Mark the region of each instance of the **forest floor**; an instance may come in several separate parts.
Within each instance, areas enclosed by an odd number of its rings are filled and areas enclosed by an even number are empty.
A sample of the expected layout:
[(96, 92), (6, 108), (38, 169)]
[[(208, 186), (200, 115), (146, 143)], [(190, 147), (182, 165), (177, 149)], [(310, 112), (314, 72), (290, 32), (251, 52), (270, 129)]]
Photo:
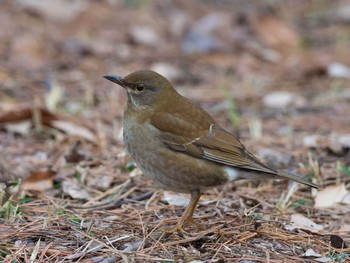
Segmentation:
[[(350, 262), (350, 21), (350, 10), (348, 1), (218, 1), (200, 0), (152, 1), (140, 0), (70, 1), (48, 0), (43, 2), (6, 0), (1, 2), (0, 17), (0, 129), (0, 261), (7, 262), (193, 262)], [(166, 76), (180, 93), (204, 107), (225, 128), (239, 137), (249, 150), (270, 166), (298, 174), (319, 185), (320, 190), (285, 181), (240, 181), (204, 192), (193, 217), (206, 229), (189, 228), (186, 233), (165, 234), (164, 229), (176, 224), (189, 200), (189, 196), (163, 191), (141, 174), (122, 144), (122, 118), (126, 100), (124, 91), (101, 77), (107, 74), (125, 75), (140, 69), (152, 69)]]

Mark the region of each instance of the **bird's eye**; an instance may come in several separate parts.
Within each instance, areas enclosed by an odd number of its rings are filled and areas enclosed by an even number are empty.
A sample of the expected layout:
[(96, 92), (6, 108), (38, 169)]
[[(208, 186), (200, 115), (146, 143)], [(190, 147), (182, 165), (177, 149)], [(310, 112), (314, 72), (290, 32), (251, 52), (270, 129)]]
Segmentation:
[(135, 88), (136, 90), (136, 91), (140, 92), (144, 91), (145, 88), (144, 85), (140, 84), (137, 84)]

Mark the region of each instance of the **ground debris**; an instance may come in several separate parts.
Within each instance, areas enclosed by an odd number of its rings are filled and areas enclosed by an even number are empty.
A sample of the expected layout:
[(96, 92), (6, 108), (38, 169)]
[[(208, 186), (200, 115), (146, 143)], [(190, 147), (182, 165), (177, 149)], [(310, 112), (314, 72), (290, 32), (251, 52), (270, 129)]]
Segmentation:
[[(349, 195), (350, 171), (350, 116), (348, 18), (345, 1), (286, 1), (283, 5), (275, 1), (176, 1), (46, 1), (42, 4), (35, 1), (3, 0), (0, 11), (0, 61), (0, 262), (242, 262), (349, 262), (350, 226)], [(180, 93), (202, 105), (224, 127), (239, 137), (250, 151), (277, 169), (283, 169), (320, 185), (320, 191), (285, 181), (238, 181), (204, 192), (193, 218), (205, 228), (189, 227), (186, 233), (166, 234), (163, 230), (176, 224), (188, 201), (188, 196), (159, 190), (154, 183), (143, 176), (123, 146), (122, 121), (123, 109), (127, 100), (123, 90), (111, 85), (101, 77), (110, 73), (122, 76), (139, 69), (153, 69), (167, 76)]]

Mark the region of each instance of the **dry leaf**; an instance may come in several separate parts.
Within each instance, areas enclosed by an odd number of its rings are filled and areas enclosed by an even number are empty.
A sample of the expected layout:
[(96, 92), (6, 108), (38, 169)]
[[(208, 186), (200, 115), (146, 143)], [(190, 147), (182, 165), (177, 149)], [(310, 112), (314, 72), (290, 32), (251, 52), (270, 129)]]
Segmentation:
[(305, 257), (322, 257), (322, 255), (318, 253), (316, 253), (312, 248), (311, 250), (310, 248), (306, 250), (305, 253), (304, 253), (300, 256)]
[(189, 202), (189, 198), (186, 197), (180, 194), (177, 194), (166, 191), (164, 191), (162, 199), (162, 201), (166, 201), (169, 205), (176, 205), (180, 206), (185, 207), (187, 206)]
[(350, 204), (350, 192), (346, 190), (345, 184), (343, 183), (341, 184), (329, 186), (317, 192), (317, 194), (315, 198), (315, 203), (314, 208), (319, 208), (330, 207), (338, 203)]
[(91, 195), (81, 186), (77, 180), (65, 180), (64, 182), (63, 180), (62, 186), (63, 192), (71, 197), (71, 198), (76, 199), (88, 200), (91, 199)]
[(256, 16), (253, 20), (253, 26), (255, 30), (265, 44), (273, 48), (276, 48), (280, 50), (291, 49), (298, 47), (299, 43), (299, 37), (297, 32), (293, 28), (288, 25), (281, 19), (277, 17), (272, 15), (267, 14), (265, 15)]
[(97, 139), (94, 133), (92, 132), (87, 128), (76, 124), (71, 122), (59, 120), (52, 121), (52, 123), (53, 127), (62, 131), (70, 135), (74, 135), (79, 136), (88, 140), (92, 142), (96, 142)]
[(40, 251), (41, 238), (40, 240), (40, 237), (36, 244), (34, 248), (30, 257), (30, 262), (35, 262), (38, 255)]
[(291, 217), (290, 223), (286, 225), (285, 224), (285, 229), (290, 231), (298, 229), (307, 230), (313, 233), (318, 233), (323, 230), (323, 226), (317, 224), (311, 220), (300, 214), (293, 214)]
[(49, 169), (45, 169), (47, 170), (37, 170), (31, 173), (31, 175), (25, 178), (23, 181), (21, 186), (23, 189), (37, 191), (44, 191), (52, 188), (53, 184), (53, 180), (55, 175), (55, 172)]
[[(28, 120), (32, 120), (33, 116), (34, 109), (33, 107), (24, 105), (25, 106), (17, 106), (13, 109), (4, 111), (0, 113), (0, 123), (11, 123), (23, 121)], [(53, 120), (57, 118), (54, 114), (43, 108), (37, 108), (41, 115), (42, 123), (45, 124), (49, 124), (51, 120)]]

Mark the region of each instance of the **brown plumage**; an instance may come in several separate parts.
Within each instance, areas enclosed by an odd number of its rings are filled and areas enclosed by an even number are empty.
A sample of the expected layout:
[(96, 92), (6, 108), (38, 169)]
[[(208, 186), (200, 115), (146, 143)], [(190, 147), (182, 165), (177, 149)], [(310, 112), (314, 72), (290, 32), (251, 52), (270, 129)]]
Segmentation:
[(302, 178), (286, 172), (273, 169), (269, 167), (248, 151), (236, 137), (223, 129), (216, 122), (206, 111), (189, 100), (177, 93), (169, 81), (158, 73), (148, 70), (143, 70), (132, 73), (124, 78), (117, 76), (104, 76), (109, 80), (118, 84), (126, 89), (128, 97), (127, 107), (124, 113), (123, 132), (125, 145), (133, 158), (145, 175), (153, 179), (163, 188), (178, 192), (191, 193), (191, 201), (177, 225), (176, 230), (182, 230), (183, 226), (193, 222), (192, 217), (193, 212), (202, 192), (206, 189), (221, 185), (227, 182), (242, 179), (272, 179), (283, 178), (295, 181), (316, 188), (318, 186)]

